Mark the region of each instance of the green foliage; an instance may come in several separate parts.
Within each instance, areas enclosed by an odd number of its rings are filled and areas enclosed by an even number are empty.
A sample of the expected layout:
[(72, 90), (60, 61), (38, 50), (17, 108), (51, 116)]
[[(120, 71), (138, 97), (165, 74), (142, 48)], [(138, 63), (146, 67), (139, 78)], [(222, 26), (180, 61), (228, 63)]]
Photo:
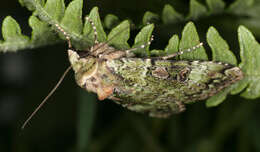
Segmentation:
[[(31, 49), (53, 44), (58, 43), (65, 39), (64, 35), (56, 27), (56, 25), (60, 26), (71, 38), (74, 47), (78, 49), (82, 49), (93, 45), (94, 32), (89, 22), (82, 22), (82, 16), (83, 0), (73, 0), (66, 8), (63, 0), (27, 0), (19, 0), (22, 5), (33, 11), (33, 15), (29, 19), (29, 24), (32, 29), (31, 37), (23, 35), (20, 26), (13, 18), (9, 16), (4, 19), (2, 25), (2, 31), (3, 41), (0, 41), (0, 52), (12, 52), (27, 49)], [(214, 27), (210, 27), (206, 35), (207, 42), (212, 52), (212, 60), (238, 65), (244, 73), (244, 79), (237, 83), (227, 88), (218, 94), (207, 100), (206, 105), (209, 107), (216, 106), (223, 102), (229, 93), (234, 94), (241, 93), (241, 96), (247, 99), (255, 99), (260, 97), (260, 48), (259, 44), (255, 39), (252, 33), (244, 26), (238, 27), (238, 35), (241, 61), (240, 64), (230, 49), (228, 44), (220, 35)], [(140, 31), (135, 38), (134, 44), (132, 48), (145, 44), (149, 41), (154, 28), (154, 24), (145, 25), (147, 23), (153, 23), (161, 19), (163, 24), (166, 25), (189, 21), (190, 20), (197, 20), (209, 16), (223, 13), (239, 15), (246, 15), (257, 18), (257, 7), (250, 11), (243, 11), (253, 7), (256, 2), (253, 0), (237, 0), (231, 4), (228, 8), (225, 8), (226, 4), (221, 0), (206, 0), (206, 5), (202, 4), (196, 0), (191, 0), (188, 16), (186, 16), (176, 11), (172, 6), (168, 4), (164, 6), (161, 16), (151, 12), (145, 12), (142, 22), (145, 26)], [(92, 20), (97, 28), (98, 38), (100, 42), (108, 41), (109, 44), (119, 49), (126, 49), (131, 48), (127, 41), (130, 39), (130, 25), (129, 21), (120, 22), (117, 16), (110, 14), (105, 17), (104, 24), (106, 28), (113, 29), (107, 35), (102, 25), (103, 23), (100, 18), (97, 7), (94, 7), (88, 15)], [(154, 56), (170, 54), (185, 49), (190, 48), (200, 43), (198, 32), (193, 22), (188, 22), (182, 32), (182, 37), (180, 38), (176, 35), (172, 36), (164, 50), (153, 50), (149, 51), (149, 47), (136, 50), (135, 53), (142, 57), (149, 56)], [(80, 100), (79, 123), (78, 133), (79, 143), (78, 148), (81, 150), (85, 149), (93, 119), (93, 110), (95, 106), (93, 103), (88, 103), (92, 105), (84, 105), (85, 100)], [(202, 47), (193, 52), (181, 55), (176, 59), (201, 60), (208, 60), (208, 56), (203, 46)], [(89, 115), (89, 119), (81, 118)], [(53, 32), (59, 33), (60, 38)], [(253, 22), (249, 22), (251, 26), (254, 26)], [(88, 128), (86, 132), (84, 132), (84, 128)], [(88, 110), (88, 114), (84, 113)], [(243, 22), (246, 20), (240, 20)]]
[(225, 6), (225, 3), (221, 0), (206, 0), (206, 2), (209, 8), (210, 13), (215, 14), (217, 14), (223, 11)]
[[(214, 61), (221, 61), (227, 63), (229, 63), (233, 65), (237, 65), (237, 61), (236, 58), (232, 52), (232, 51), (229, 50), (229, 47), (225, 40), (222, 38), (214, 27), (210, 27), (207, 33), (207, 41), (212, 51), (212, 57)], [(224, 52), (226, 53), (223, 53)]]
[[(147, 25), (141, 29), (141, 30), (137, 35), (135, 39), (135, 42), (132, 48), (134, 48), (142, 45), (143, 44), (147, 44), (148, 41), (150, 41), (150, 38), (152, 34), (153, 28), (154, 30), (154, 25), (152, 24), (148, 25)], [(139, 49), (135, 51), (135, 53), (141, 56), (150, 56), (149, 46), (147, 46), (147, 47), (143, 49)]]
[[(7, 16), (3, 22), (2, 29), (3, 40), (4, 38), (5, 42), (2, 46), (1, 50), (5, 51), (10, 49), (7, 47), (9, 46), (13, 48), (13, 49), (17, 49), (19, 45), (20, 46), (24, 47), (25, 44), (29, 42), (28, 37), (25, 36), (21, 34), (21, 30), (19, 25), (12, 17), (8, 16), (8, 18)], [(15, 42), (18, 44), (16, 45), (12, 45), (13, 42)]]
[(144, 14), (143, 18), (143, 22), (144, 26), (146, 24), (154, 23), (158, 22), (160, 18), (159, 15), (156, 14), (152, 12), (148, 11)]
[(112, 14), (108, 14), (108, 16), (107, 14), (104, 20), (104, 26), (109, 29), (112, 29), (113, 28), (120, 23), (119, 18), (116, 16)]
[(203, 5), (198, 2), (196, 1), (198, 0), (191, 0), (190, 3), (190, 10), (189, 14), (187, 18), (189, 20), (191, 19), (195, 20), (199, 18), (200, 17), (206, 16), (207, 14), (207, 8)]
[[(29, 48), (35, 48), (40, 46), (49, 45), (58, 41), (59, 41), (55, 36), (51, 30), (46, 23), (42, 22), (37, 18), (35, 16), (31, 16), (29, 19), (29, 24), (32, 28), (33, 30), (32, 34), (31, 39), (21, 33), (21, 30), (19, 24), (11, 17), (9, 16), (4, 19), (2, 26), (2, 33), (4, 41), (0, 43), (0, 52), (15, 51), (24, 49)], [(46, 38), (42, 37), (43, 32)], [(47, 41), (46, 37), (47, 38), (49, 39)]]
[[(195, 25), (191, 22), (189, 22), (184, 28), (182, 32), (182, 37), (179, 46), (179, 48), (184, 50), (190, 48), (199, 44), (200, 43), (199, 36), (196, 30)], [(182, 59), (187, 60), (208, 60), (208, 58), (204, 48), (202, 47), (201, 47), (197, 49), (197, 50), (190, 53), (185, 53), (179, 57)]]
[(168, 24), (176, 23), (181, 21), (184, 20), (184, 17), (175, 10), (172, 6), (167, 4), (166, 6), (165, 4), (162, 14), (162, 19), (163, 23)]
[(173, 35), (169, 41), (169, 44), (166, 46), (165, 51), (166, 52), (168, 52), (165, 54), (170, 54), (175, 53), (179, 51), (179, 39), (178, 35)]
[(128, 20), (124, 21), (113, 29), (111, 31), (108, 36), (108, 40), (109, 40), (108, 44), (112, 45), (117, 48), (126, 49), (130, 48), (129, 47), (129, 44), (127, 42), (130, 36), (130, 25), (128, 21), (126, 21)]
[(246, 98), (250, 99), (254, 99), (259, 97), (260, 95), (260, 88), (259, 84), (260, 80), (260, 70), (259, 72), (260, 66), (260, 59), (259, 61), (260, 55), (260, 48), (259, 44), (255, 39), (252, 33), (247, 29), (243, 26), (240, 26), (238, 30), (238, 35), (240, 47), (240, 51), (241, 61), (242, 61), (239, 65), (242, 69), (245, 75), (246, 76), (244, 80), (238, 83), (237, 90), (241, 90), (245, 89), (245, 90), (241, 95)]
[(79, 92), (79, 96), (78, 113), (78, 117), (77, 140), (78, 138), (77, 146), (78, 152), (82, 152), (86, 151), (89, 143), (91, 131), (93, 126), (95, 114), (96, 106), (96, 97), (92, 94), (86, 94), (84, 90), (80, 89)]
[[(229, 47), (225, 40), (222, 38), (214, 27), (210, 27), (207, 33), (207, 41), (212, 51), (212, 57), (213, 61), (221, 61), (227, 63), (229, 63), (233, 65), (237, 65), (237, 61), (234, 55), (229, 49)], [(208, 107), (215, 106), (216, 106), (225, 100), (227, 95), (234, 87), (234, 85), (233, 85), (229, 87), (220, 92), (218, 95), (214, 96), (207, 100), (206, 104)]]
[(248, 10), (247, 9), (252, 7), (254, 5), (255, 1), (256, 0), (237, 0), (229, 7), (228, 11), (229, 11), (236, 14), (241, 15), (243, 15), (247, 12), (244, 10)]

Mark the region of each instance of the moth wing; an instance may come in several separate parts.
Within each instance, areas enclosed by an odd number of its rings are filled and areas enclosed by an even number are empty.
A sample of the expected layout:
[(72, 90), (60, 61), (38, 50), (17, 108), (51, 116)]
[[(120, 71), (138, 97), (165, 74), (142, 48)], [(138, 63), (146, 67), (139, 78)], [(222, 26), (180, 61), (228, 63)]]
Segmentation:
[(216, 94), (226, 87), (230, 86), (233, 83), (243, 78), (243, 73), (239, 68), (228, 64), (218, 62), (204, 61), (184, 61), (164, 60), (160, 60), (137, 58), (121, 58), (107, 62), (107, 66), (114, 75), (118, 77), (117, 84), (114, 91), (114, 97), (119, 98), (118, 103), (126, 107), (131, 110), (139, 112), (146, 112), (155, 117), (166, 117), (173, 113), (178, 113), (184, 110), (184, 106), (183, 103), (188, 103), (206, 99)]
[[(166, 78), (171, 75), (164, 69), (157, 68), (154, 64), (151, 59), (131, 58), (120, 58), (122, 59), (112, 60), (107, 62), (107, 66), (113, 74), (117, 76), (118, 80), (117, 85), (115, 85), (114, 96), (110, 98), (117, 103), (133, 111), (142, 113), (146, 113), (153, 117), (167, 117), (174, 113), (179, 113), (185, 110), (185, 108), (182, 102), (178, 101), (176, 97), (172, 96), (169, 98), (167, 98), (167, 94), (173, 95), (178, 89), (174, 84), (170, 85), (173, 81)], [(157, 93), (164, 92), (166, 93), (163, 95)], [(170, 88), (167, 91), (167, 87), (172, 87)], [(113, 100), (118, 99), (120, 100)]]

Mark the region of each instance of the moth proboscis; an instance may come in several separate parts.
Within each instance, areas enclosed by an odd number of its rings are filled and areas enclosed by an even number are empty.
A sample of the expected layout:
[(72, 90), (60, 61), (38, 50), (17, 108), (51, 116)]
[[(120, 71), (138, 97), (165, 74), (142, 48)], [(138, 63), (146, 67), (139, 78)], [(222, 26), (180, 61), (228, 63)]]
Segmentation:
[(125, 50), (120, 50), (110, 46), (108, 44), (115, 36), (106, 42), (100, 43), (97, 39), (97, 34), (96, 27), (91, 19), (86, 16), (86, 20), (91, 24), (94, 31), (94, 45), (88, 49), (81, 51), (75, 51), (72, 47), (70, 36), (56, 23), (57, 29), (64, 35), (68, 43), (68, 55), (71, 65), (66, 71), (56, 86), (23, 124), (23, 129), (32, 117), (52, 94), (71, 67), (75, 73), (75, 78), (78, 85), (87, 91), (96, 93), (99, 100), (110, 99), (123, 106), (129, 109), (137, 112), (146, 113), (150, 116), (154, 117), (165, 118), (174, 113), (179, 113), (185, 110), (185, 104), (200, 100), (204, 100), (214, 95), (220, 91), (243, 78), (243, 74), (240, 68), (226, 63), (210, 61), (168, 60), (184, 53), (193, 51), (202, 46), (202, 43), (189, 49), (161, 57), (139, 58), (132, 51), (141, 48), (145, 48), (150, 45), (153, 39), (153, 35), (150, 41), (138, 47)]

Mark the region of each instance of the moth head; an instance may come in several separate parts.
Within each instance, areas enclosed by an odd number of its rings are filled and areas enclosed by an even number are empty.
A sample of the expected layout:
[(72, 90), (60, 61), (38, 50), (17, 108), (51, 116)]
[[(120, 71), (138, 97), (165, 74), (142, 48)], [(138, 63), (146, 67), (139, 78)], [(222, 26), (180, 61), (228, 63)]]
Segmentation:
[(75, 72), (76, 73), (80, 71), (86, 71), (92, 67), (96, 62), (96, 59), (94, 57), (90, 56), (80, 57), (80, 56), (76, 51), (69, 49), (68, 52), (69, 61), (70, 61), (72, 67)]

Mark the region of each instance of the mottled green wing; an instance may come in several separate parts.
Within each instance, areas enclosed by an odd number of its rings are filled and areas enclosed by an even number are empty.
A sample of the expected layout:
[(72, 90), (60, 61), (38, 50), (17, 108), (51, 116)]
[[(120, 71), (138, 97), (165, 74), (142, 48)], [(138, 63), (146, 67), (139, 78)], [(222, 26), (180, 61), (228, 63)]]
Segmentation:
[(183, 103), (188, 103), (206, 99), (215, 94), (232, 83), (242, 78), (242, 73), (240, 69), (231, 65), (218, 62), (204, 61), (182, 61), (164, 60), (152, 59), (130, 58), (123, 58), (115, 60), (107, 61), (107, 66), (114, 74), (118, 76), (118, 86), (116, 86), (113, 96), (121, 100), (115, 101), (133, 111), (149, 113), (150, 116), (159, 117), (166, 117), (174, 113), (179, 113), (185, 109)]

